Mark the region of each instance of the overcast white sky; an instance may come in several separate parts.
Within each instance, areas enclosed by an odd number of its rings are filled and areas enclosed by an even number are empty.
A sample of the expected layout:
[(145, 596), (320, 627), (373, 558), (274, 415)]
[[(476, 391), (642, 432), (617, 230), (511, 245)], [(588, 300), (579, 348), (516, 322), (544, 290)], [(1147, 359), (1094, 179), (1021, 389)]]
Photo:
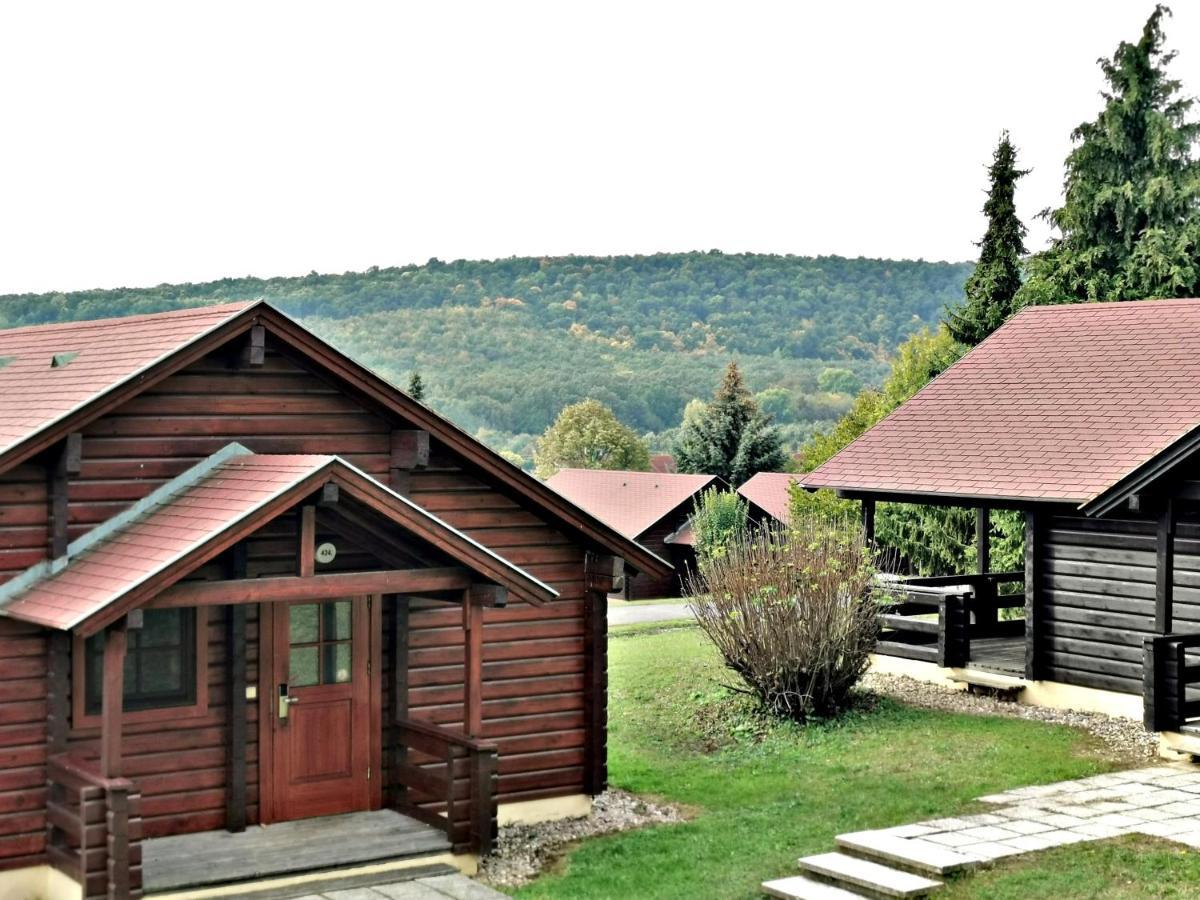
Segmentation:
[[(142, 285), (233, 276), (334, 272), (439, 259), (703, 249), (944, 259), (971, 259), (982, 228), (983, 171), (1001, 129), (1008, 127), (1031, 174), (1017, 197), (1025, 217), (1058, 200), (1070, 129), (1098, 111), (1101, 76), (1094, 60), (1139, 35), (1151, 2), (1026, 2), (606, 3), (161, 3), (7, 4), (0, 13), (0, 292)], [(1180, 0), (1166, 31), (1179, 56), (1172, 68), (1189, 93), (1200, 93), (1200, 2)], [(1031, 247), (1044, 243), (1046, 227), (1031, 221)]]

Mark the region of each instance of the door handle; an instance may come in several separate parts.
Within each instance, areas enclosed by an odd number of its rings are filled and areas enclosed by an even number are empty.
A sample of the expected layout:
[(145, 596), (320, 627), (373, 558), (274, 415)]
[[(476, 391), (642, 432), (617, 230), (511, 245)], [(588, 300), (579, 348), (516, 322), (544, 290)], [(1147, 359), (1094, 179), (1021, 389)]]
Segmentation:
[(299, 702), (299, 698), (289, 695), (288, 684), (279, 684), (278, 719), (287, 719), (289, 715), (289, 710), (291, 705)]

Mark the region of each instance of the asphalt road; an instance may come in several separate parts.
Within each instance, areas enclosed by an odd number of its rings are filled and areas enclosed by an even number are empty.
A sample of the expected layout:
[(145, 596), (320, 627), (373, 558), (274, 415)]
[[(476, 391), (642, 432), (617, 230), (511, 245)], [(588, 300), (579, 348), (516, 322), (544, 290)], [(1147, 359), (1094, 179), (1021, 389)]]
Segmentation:
[(609, 626), (615, 626), (694, 618), (693, 614), (684, 601), (678, 603), (645, 605), (641, 606), (633, 604), (610, 607), (608, 614)]

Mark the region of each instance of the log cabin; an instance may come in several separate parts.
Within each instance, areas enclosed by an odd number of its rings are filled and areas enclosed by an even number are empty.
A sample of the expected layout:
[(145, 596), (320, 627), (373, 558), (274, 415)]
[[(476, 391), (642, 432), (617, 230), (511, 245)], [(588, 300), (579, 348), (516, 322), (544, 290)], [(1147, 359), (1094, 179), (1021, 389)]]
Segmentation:
[(219, 890), (238, 896), (332, 869), (386, 870), (441, 861), (466, 869), (493, 844), (498, 823), (582, 813), (606, 784), (606, 598), (628, 572), (667, 579), (671, 565), (526, 474), (265, 302), (256, 302), (0, 331), (0, 895), (5, 897), (120, 898)]
[(628, 600), (682, 597), (687, 574), (695, 566), (695, 536), (689, 524), (702, 494), (708, 489), (731, 490), (723, 479), (713, 475), (564, 468), (547, 479), (547, 485), (630, 539), (672, 563), (674, 570), (660, 577), (647, 573), (626, 578), (620, 596)]
[[(1172, 749), (1200, 752), (1200, 356), (1200, 300), (1166, 300), (1025, 308), (897, 410), (813, 472), (800, 477), (804, 489), (829, 489), (862, 502), (864, 530), (872, 538), (876, 503), (910, 502), (976, 509), (977, 572), (903, 580), (882, 612), (877, 664), (911, 674), (960, 682), (1005, 685), (1027, 701), (1139, 717)], [(1024, 517), (1024, 568), (1007, 572), (990, 571), (992, 509), (1018, 510)]]
[(797, 481), (797, 476), (789, 473), (761, 472), (754, 475), (737, 488), (737, 492), (747, 502), (765, 513), (774, 522), (785, 526), (790, 523), (791, 490)]

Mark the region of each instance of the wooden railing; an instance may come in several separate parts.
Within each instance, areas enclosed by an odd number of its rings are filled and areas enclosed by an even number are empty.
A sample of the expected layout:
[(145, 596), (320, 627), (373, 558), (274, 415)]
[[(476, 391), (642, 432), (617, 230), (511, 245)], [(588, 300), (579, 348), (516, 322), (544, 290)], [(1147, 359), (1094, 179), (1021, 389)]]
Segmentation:
[(80, 883), (84, 900), (123, 900), (142, 897), (140, 794), (132, 782), (124, 778), (111, 779), (101, 776), (96, 760), (74, 754), (58, 754), (47, 761), (47, 853), (50, 864)]
[(497, 749), (495, 744), (470, 738), (456, 732), (428, 723), (407, 719), (395, 724), (395, 736), (400, 752), (396, 757), (392, 779), (397, 791), (392, 804), (399, 811), (444, 830), (455, 849), (485, 854), (493, 849), (496, 833), (497, 790)]
[(1189, 660), (1189, 651), (1200, 651), (1200, 634), (1171, 634), (1162, 636), (1149, 637), (1144, 640), (1144, 715), (1146, 728), (1153, 731), (1176, 731), (1200, 717), (1200, 699), (1189, 699), (1189, 688), (1195, 696), (1200, 690), (1200, 665)]
[(1006, 593), (1003, 586), (1024, 581), (1023, 571), (969, 575), (881, 579), (876, 588), (876, 596), (882, 604), (879, 615), (880, 637), (875, 651), (881, 654), (931, 662), (943, 667), (964, 667), (971, 659), (971, 640), (991, 637), (1018, 636), (1024, 633), (1023, 620), (1000, 621), (1000, 609), (1024, 607), (1025, 599), (1023, 593)]

